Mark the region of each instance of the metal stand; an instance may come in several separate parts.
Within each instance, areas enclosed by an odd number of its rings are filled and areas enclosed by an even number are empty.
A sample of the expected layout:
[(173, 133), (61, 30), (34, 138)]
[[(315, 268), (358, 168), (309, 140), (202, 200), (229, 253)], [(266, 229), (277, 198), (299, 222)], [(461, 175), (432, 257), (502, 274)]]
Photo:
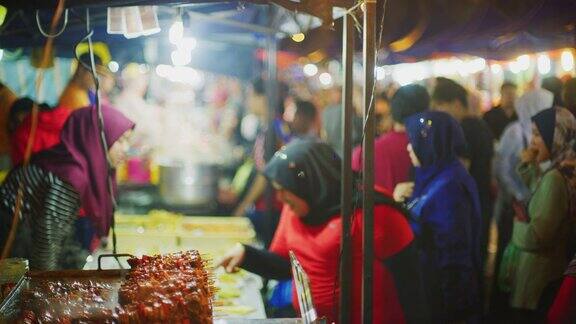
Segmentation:
[(374, 147), (375, 128), (373, 91), (374, 93), (375, 63), (376, 10), (376, 0), (365, 0), (364, 17), (363, 40), (364, 80), (364, 123), (363, 160), (363, 249), (364, 252), (363, 259), (362, 297), (362, 323), (367, 324), (371, 324), (373, 319), (373, 274), (374, 244), (373, 240), (374, 226)]
[(354, 46), (354, 29), (353, 20), (347, 13), (343, 18), (343, 45), (342, 56), (343, 76), (342, 99), (342, 143), (343, 151), (341, 187), (341, 202), (342, 228), (340, 270), (339, 323), (349, 323), (351, 319), (352, 273), (351, 229), (352, 205), (353, 183), (351, 165), (352, 141), (352, 125), (353, 105), (352, 101), (353, 91), (353, 68)]
[[(274, 125), (278, 101), (277, 59), (277, 40), (274, 32), (267, 35), (267, 55), (266, 60), (267, 76), (266, 91), (268, 102), (268, 124), (265, 143), (265, 160), (269, 161), (276, 151), (276, 142), (277, 140)], [(265, 191), (266, 213), (265, 222), (266, 230), (273, 234), (273, 228), (275, 224), (274, 217), (274, 192), (270, 183), (268, 183)], [(270, 28), (274, 22), (275, 8), (271, 5), (269, 6), (270, 20)]]

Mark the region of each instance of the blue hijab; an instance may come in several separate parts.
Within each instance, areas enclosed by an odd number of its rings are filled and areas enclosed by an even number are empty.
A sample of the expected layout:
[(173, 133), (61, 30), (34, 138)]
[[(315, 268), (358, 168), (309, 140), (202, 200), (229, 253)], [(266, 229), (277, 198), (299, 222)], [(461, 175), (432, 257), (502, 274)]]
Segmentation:
[(457, 153), (462, 151), (466, 144), (463, 132), (460, 126), (456, 120), (446, 113), (434, 111), (427, 111), (422, 113), (411, 116), (407, 118), (405, 123), (408, 136), (414, 152), (420, 161), (420, 167), (416, 167), (414, 197), (419, 197), (430, 181), (437, 175), (452, 164), (458, 161)]

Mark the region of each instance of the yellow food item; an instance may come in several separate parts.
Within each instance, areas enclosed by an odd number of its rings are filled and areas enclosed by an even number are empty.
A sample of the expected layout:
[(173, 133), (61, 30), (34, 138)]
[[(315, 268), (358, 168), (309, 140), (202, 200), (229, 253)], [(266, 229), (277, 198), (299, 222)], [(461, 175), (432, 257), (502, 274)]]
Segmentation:
[(247, 315), (255, 311), (255, 309), (251, 307), (243, 305), (235, 305), (231, 306), (219, 306), (215, 307), (215, 312), (220, 313), (228, 315), (236, 315), (238, 316)]
[(237, 298), (241, 296), (241, 291), (237, 288), (233, 286), (229, 285), (222, 285), (218, 287), (218, 290), (216, 294), (219, 299), (230, 299)]

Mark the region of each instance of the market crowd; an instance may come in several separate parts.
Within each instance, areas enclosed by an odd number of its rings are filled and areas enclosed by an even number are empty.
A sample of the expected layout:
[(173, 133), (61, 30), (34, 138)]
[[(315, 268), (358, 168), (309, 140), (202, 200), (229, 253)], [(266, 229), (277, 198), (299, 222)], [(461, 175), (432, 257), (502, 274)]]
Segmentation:
[[(541, 85), (523, 86), (524, 92), (518, 97), (518, 86), (510, 82), (502, 83), (500, 104), (482, 115), (473, 93), (452, 79), (438, 77), (426, 86), (415, 84), (386, 88), (374, 94), (377, 136), (374, 146), (375, 207), (374, 212), (374, 323), (576, 323), (576, 159), (576, 79), (546, 78)], [(209, 93), (208, 127), (246, 152), (229, 185), (221, 186), (217, 200), (236, 217), (249, 217), (264, 248), (239, 244), (217, 263), (231, 273), (242, 268), (278, 282), (266, 299), (271, 316), (295, 316), (299, 310), (290, 261), (292, 251), (309, 277), (313, 304), (319, 316), (338, 321), (338, 306), (341, 233), (342, 98), (339, 88), (315, 93), (301, 84), (288, 85), (280, 82), (277, 102), (268, 102), (265, 79), (257, 78), (244, 94), (236, 82), (222, 82)], [(0, 131), (0, 148), (10, 155), (14, 166), (0, 187), (0, 247), (10, 246), (2, 254), (27, 258), (33, 270), (80, 268), (110, 230), (113, 208), (109, 190), (116, 191), (116, 182), (109, 172), (124, 161), (129, 147), (140, 146), (142, 151), (153, 133), (155, 108), (149, 107), (150, 118), (133, 117), (125, 107), (150, 105), (143, 98), (147, 87), (135, 73), (125, 73), (123, 91), (111, 101), (108, 95), (114, 86), (113, 75), (100, 63), (97, 71), (101, 86), (103, 134), (98, 133), (99, 116), (95, 108), (95, 85), (92, 73), (80, 64), (55, 108), (18, 97), (4, 85), (0, 89), (0, 123), (8, 126)], [(353, 251), (349, 266), (352, 272), (351, 323), (361, 322), (362, 257), (362, 138), (361, 95), (356, 92), (352, 131), (354, 147), (351, 157), (355, 178), (351, 199), (353, 203), (351, 241)], [(37, 105), (39, 124), (33, 124), (32, 106)], [(36, 132), (35, 140), (29, 143), (30, 129)]]
[[(576, 174), (576, 79), (545, 78), (540, 85), (525, 85), (520, 96), (517, 84), (506, 82), (501, 85), (500, 104), (483, 113), (473, 93), (452, 79), (440, 77), (428, 82), (428, 87), (416, 84), (387, 88), (374, 94), (377, 136), (374, 145), (375, 213), (374, 323), (576, 323)], [(309, 276), (314, 305), (319, 315), (338, 320), (338, 272), (340, 267), (341, 209), (340, 195), (342, 146), (341, 93), (337, 88), (314, 96), (300, 85), (285, 88), (285, 95), (273, 109), (261, 109), (267, 104), (260, 79), (251, 86), (247, 109), (260, 112), (263, 121), (268, 119), (267, 111), (278, 111), (270, 130), (261, 128), (262, 141), (256, 140), (250, 161), (254, 162), (255, 176), (246, 185), (233, 213), (250, 217), (266, 246), (265, 250), (239, 244), (219, 262), (230, 273), (242, 268), (279, 282), (268, 301), (269, 306), (280, 313), (287, 308), (299, 309), (295, 293), (289, 294), (291, 274), (289, 251), (293, 252)], [(351, 237), (353, 247), (352, 268), (351, 322), (359, 322), (361, 317), (362, 232), (362, 117), (355, 112), (352, 122), (352, 139), (356, 146), (351, 156), (356, 178), (352, 199), (354, 207)], [(276, 154), (267, 157), (265, 140), (269, 130), (273, 135)], [(268, 200), (272, 210), (266, 209), (266, 186), (276, 193)], [(293, 305), (285, 297), (292, 295)]]

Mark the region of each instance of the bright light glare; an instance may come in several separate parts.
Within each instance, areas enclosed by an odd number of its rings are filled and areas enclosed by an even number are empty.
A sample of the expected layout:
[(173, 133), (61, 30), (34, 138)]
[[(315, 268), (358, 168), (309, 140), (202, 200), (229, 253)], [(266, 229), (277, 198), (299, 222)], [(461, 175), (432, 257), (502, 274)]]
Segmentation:
[(192, 68), (183, 66), (158, 65), (156, 68), (156, 74), (161, 77), (165, 78), (172, 82), (176, 82), (188, 84), (196, 88), (202, 87), (205, 81), (203, 73)]
[(149, 68), (147, 64), (140, 64), (139, 66), (139, 70), (141, 74), (145, 74), (149, 72)]
[(520, 64), (516, 61), (511, 61), (508, 66), (510, 71), (515, 74), (519, 73), (521, 70)]
[(183, 37), (184, 29), (183, 22), (180, 20), (176, 20), (172, 25), (169, 30), (169, 42), (175, 45), (178, 44)]
[(181, 50), (176, 50), (171, 53), (171, 55), (172, 63), (176, 66), (183, 66), (188, 65), (191, 61), (191, 54), (189, 51)]
[(321, 84), (328, 87), (329, 86), (331, 86), (333, 81), (332, 78), (332, 77), (329, 73), (325, 72), (321, 74), (320, 73), (319, 79)]
[(110, 61), (108, 65), (109, 70), (114, 73), (116, 73), (119, 69), (119, 64), (115, 61)]
[(402, 86), (407, 85), (416, 81), (420, 81), (430, 76), (430, 72), (424, 63), (411, 63), (409, 64), (401, 64), (394, 66), (394, 69), (392, 73), (392, 78)]
[(537, 66), (539, 73), (543, 75), (548, 74), (551, 70), (551, 62), (549, 56), (546, 54), (542, 54), (537, 56)]
[(492, 73), (494, 74), (498, 74), (502, 73), (503, 69), (502, 71), (502, 66), (499, 64), (492, 64), (490, 68)]
[(381, 80), (385, 79), (386, 73), (386, 71), (384, 67), (376, 67), (375, 71), (376, 77), (377, 80)]
[(474, 59), (469, 61), (465, 63), (465, 67), (466, 71), (470, 74), (472, 74), (480, 72), (484, 70), (486, 66), (486, 61), (482, 58), (476, 58)]
[(310, 77), (314, 76), (318, 73), (318, 69), (316, 65), (309, 63), (311, 64), (306, 64), (303, 69), (304, 73), (308, 76)]
[(0, 60), (2, 60), (4, 52), (4, 50), (2, 49), (0, 49)]
[(527, 55), (522, 55), (518, 57), (516, 61), (517, 61), (518, 68), (522, 71), (525, 71), (529, 69), (530, 67), (530, 57)]
[(563, 70), (567, 72), (568, 72), (574, 69), (574, 58), (572, 53), (570, 50), (566, 50), (562, 52), (561, 57), (561, 65)]
[(197, 45), (197, 41), (196, 38), (190, 37), (183, 37), (185, 38), (181, 38), (181, 40), (175, 45), (181, 50), (185, 50), (190, 51), (195, 49)]
[(303, 33), (297, 33), (293, 35), (291, 37), (293, 41), (299, 43), (305, 40), (305, 34)]
[(438, 60), (434, 60), (432, 64), (432, 71), (433, 75), (438, 76), (450, 76), (455, 75), (459, 73), (459, 69), (461, 69), (463, 64), (461, 60), (453, 59), (442, 59)]
[(157, 75), (161, 77), (166, 78), (168, 77), (171, 71), (172, 67), (168, 65), (166, 65), (160, 64), (162, 65), (158, 65), (155, 70)]

